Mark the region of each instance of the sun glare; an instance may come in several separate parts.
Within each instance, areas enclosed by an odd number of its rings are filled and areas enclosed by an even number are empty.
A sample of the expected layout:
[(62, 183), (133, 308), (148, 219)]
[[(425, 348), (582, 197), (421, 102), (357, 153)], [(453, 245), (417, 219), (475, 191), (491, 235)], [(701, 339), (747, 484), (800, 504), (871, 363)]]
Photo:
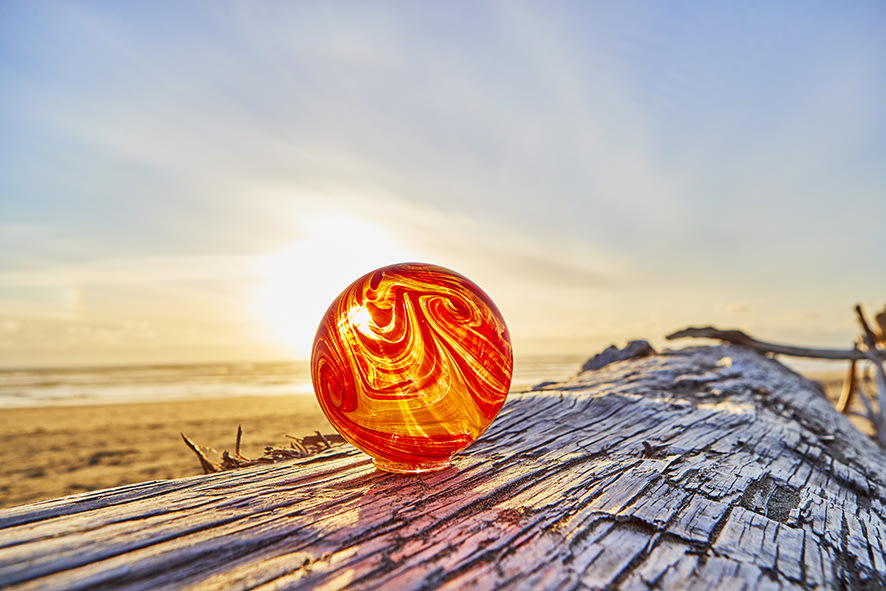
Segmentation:
[[(274, 339), (298, 358), (309, 357), (315, 332), (322, 316), (333, 299), (353, 281), (369, 271), (392, 263), (409, 261), (417, 258), (415, 254), (397, 243), (379, 226), (365, 219), (344, 215), (315, 216), (304, 221), (302, 238), (281, 251), (261, 259), (258, 266), (260, 281), (254, 293), (254, 306), (257, 316), (270, 331)], [(367, 310), (362, 309), (365, 314), (355, 313), (354, 324), (362, 330), (367, 329), (371, 318)]]
[(368, 309), (364, 306), (355, 306), (348, 310), (348, 320), (350, 324), (366, 335), (370, 335), (372, 332), (372, 327), (374, 326), (374, 322)]

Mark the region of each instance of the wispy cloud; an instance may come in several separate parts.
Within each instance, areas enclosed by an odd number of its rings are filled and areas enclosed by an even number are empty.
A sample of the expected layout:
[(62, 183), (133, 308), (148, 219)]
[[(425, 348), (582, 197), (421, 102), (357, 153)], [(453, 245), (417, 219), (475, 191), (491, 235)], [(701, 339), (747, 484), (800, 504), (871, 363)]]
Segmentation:
[[(882, 76), (882, 9), (874, 7), (818, 12), (785, 5), (768, 7), (764, 21), (742, 7), (711, 7), (688, 14), (651, 5), (537, 5), (508, 2), (474, 5), (470, 11), (448, 5), (348, 6), (339, 4), (267, 6), (230, 3), (205, 12), (200, 6), (60, 4), (49, 10), (5, 7), (21, 26), (4, 28), (0, 80), (9, 90), (0, 119), (6, 131), (0, 141), (0, 300), (29, 318), (69, 313), (71, 290), (82, 289), (79, 322), (124, 324), (127, 312), (140, 315), (160, 335), (159, 308), (195, 315), (199, 322), (261, 327), (254, 320), (256, 294), (272, 283), (261, 265), (286, 255), (295, 269), (328, 269), (317, 302), (358, 272), (342, 262), (351, 244), (309, 249), (311, 219), (361, 219), (384, 235), (350, 261), (356, 269), (393, 256), (415, 256), (457, 268), (488, 289), (512, 318), (512, 331), (522, 339), (590, 341), (669, 329), (667, 325), (704, 317), (729, 319), (722, 302), (750, 302), (745, 321), (778, 323), (798, 300), (804, 309), (876, 297), (886, 286), (873, 269), (883, 267), (886, 238), (876, 227), (883, 189), (886, 80)], [(800, 316), (782, 325), (802, 326)]]

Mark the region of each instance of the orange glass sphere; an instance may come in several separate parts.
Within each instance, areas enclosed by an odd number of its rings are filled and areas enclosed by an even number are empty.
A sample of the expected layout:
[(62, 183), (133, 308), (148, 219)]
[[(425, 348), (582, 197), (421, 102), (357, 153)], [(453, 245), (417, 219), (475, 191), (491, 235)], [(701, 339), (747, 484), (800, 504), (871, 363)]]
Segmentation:
[(323, 317), (314, 340), (311, 361), (312, 381), (317, 398), (328, 419), (344, 438), (369, 455), (379, 469), (395, 472), (423, 472), (449, 467), (452, 455), (468, 446), (486, 430), (501, 409), (507, 395), (513, 371), (513, 356), (508, 329), (496, 305), (478, 286), (460, 274), (435, 265), (413, 263), (386, 266), (357, 279), (334, 300)]

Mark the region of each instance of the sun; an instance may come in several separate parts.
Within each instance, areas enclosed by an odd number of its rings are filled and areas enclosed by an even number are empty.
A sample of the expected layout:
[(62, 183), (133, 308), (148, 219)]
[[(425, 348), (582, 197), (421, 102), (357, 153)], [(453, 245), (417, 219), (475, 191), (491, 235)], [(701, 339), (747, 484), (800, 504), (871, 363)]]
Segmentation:
[(348, 322), (354, 327), (362, 333), (366, 335), (372, 335), (374, 328), (377, 328), (368, 309), (364, 306), (356, 306), (348, 309)]
[(297, 358), (304, 359), (309, 357), (314, 336), (322, 316), (335, 297), (354, 280), (371, 270), (394, 263), (417, 260), (416, 253), (396, 242), (382, 226), (369, 220), (344, 214), (310, 217), (301, 223), (302, 237), (280, 251), (262, 258), (257, 265), (258, 282), (253, 293), (254, 312), (270, 337)]

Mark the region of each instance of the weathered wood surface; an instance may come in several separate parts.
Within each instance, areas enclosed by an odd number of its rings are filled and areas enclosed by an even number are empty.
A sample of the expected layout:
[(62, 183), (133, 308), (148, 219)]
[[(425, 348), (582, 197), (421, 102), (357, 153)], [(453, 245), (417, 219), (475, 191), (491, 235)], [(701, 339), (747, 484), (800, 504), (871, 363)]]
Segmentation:
[(768, 358), (740, 347), (722, 346), (672, 352), (617, 362), (538, 391), (512, 396), (492, 428), (446, 471), (416, 476), (389, 475), (375, 471), (366, 456), (345, 445), (313, 458), (173, 481), (146, 483), (0, 511), (0, 586), (10, 589), (421, 589), (886, 589), (886, 456), (832, 408), (813, 384)]

